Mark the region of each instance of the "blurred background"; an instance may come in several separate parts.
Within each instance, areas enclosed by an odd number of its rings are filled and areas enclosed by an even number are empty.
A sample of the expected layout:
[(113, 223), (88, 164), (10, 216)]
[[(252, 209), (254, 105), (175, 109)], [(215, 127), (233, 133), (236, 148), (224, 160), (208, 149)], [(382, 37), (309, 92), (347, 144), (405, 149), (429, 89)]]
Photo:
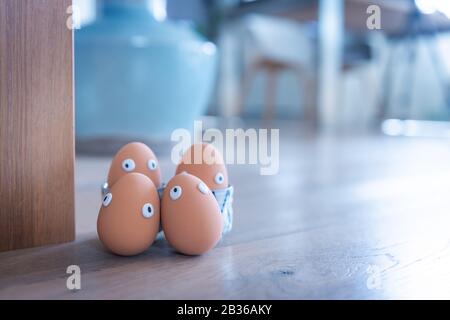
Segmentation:
[[(380, 130), (389, 135), (430, 136), (449, 137), (450, 97), (450, 0), (398, 0), (394, 1), (336, 0), (76, 0), (74, 18), (79, 28), (75, 33), (76, 89), (76, 127), (78, 149), (98, 149), (99, 142), (135, 139), (167, 140), (173, 128), (191, 128), (195, 119), (202, 119), (210, 126), (243, 126), (242, 121), (249, 121), (259, 127), (273, 126), (274, 122), (285, 119), (312, 130), (354, 132)], [(369, 28), (368, 21), (372, 13), (368, 9), (373, 3), (381, 9), (380, 30)]]

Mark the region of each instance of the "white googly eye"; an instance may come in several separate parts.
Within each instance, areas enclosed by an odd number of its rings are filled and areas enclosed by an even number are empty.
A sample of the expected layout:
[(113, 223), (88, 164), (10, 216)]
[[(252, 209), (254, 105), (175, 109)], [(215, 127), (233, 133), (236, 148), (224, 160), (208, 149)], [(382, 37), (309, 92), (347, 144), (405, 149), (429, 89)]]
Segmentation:
[(182, 188), (179, 186), (174, 186), (170, 191), (170, 197), (172, 200), (176, 200), (180, 198), (182, 194)]
[(223, 183), (224, 181), (224, 175), (221, 173), (217, 173), (217, 175), (216, 175), (214, 180), (216, 184), (220, 184), (219, 185)]
[(103, 199), (102, 203), (103, 207), (108, 207), (112, 200), (112, 193), (107, 193), (103, 198)]
[(144, 218), (151, 218), (154, 214), (154, 209), (152, 205), (153, 204), (147, 203), (142, 207), (142, 214)]
[(158, 166), (156, 160), (152, 159), (150, 159), (147, 164), (149, 170), (153, 171), (157, 169)]
[(198, 184), (198, 188), (200, 192), (204, 194), (208, 194), (209, 192), (209, 188), (202, 182)]
[(126, 172), (130, 172), (134, 170), (135, 168), (135, 162), (131, 159), (127, 159), (122, 162), (122, 167)]

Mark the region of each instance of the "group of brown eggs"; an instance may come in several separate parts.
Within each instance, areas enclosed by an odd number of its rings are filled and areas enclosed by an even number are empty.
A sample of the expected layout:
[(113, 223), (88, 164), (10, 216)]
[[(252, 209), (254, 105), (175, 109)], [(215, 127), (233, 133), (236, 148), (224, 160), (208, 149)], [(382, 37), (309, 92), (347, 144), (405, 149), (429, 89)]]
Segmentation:
[[(186, 151), (177, 167), (175, 176), (164, 186), (161, 181), (161, 172), (159, 163), (153, 151), (143, 143), (133, 142), (122, 147), (112, 160), (97, 222), (97, 231), (100, 240), (108, 250), (118, 255), (127, 256), (140, 254), (151, 247), (161, 229), (169, 244), (179, 252), (188, 255), (200, 255), (215, 247), (221, 238), (225, 226), (229, 221), (224, 220), (223, 209), (215, 194), (229, 189), (227, 171), (222, 156), (211, 144), (196, 144)], [(200, 154), (201, 159), (196, 158)]]

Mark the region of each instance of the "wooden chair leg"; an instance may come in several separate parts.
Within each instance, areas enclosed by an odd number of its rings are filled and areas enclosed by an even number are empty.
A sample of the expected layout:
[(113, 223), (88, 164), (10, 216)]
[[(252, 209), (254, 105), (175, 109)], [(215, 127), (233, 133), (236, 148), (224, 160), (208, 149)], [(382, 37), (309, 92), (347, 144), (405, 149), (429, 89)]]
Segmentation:
[(250, 66), (244, 73), (242, 82), (242, 86), (240, 91), (240, 95), (238, 100), (238, 104), (236, 108), (236, 115), (241, 116), (244, 110), (245, 100), (248, 95), (249, 95), (253, 81), (254, 77), (256, 76), (257, 70), (254, 66)]
[(318, 119), (316, 101), (316, 91), (317, 85), (314, 76), (306, 73), (307, 72), (299, 72), (297, 73), (300, 84), (300, 92), (302, 92), (304, 96), (304, 104), (303, 102), (305, 119), (311, 123), (315, 127), (318, 123)]
[(264, 121), (266, 124), (270, 124), (272, 122), (275, 108), (276, 88), (278, 72), (276, 69), (270, 68), (267, 72), (266, 92), (265, 103), (265, 108)]

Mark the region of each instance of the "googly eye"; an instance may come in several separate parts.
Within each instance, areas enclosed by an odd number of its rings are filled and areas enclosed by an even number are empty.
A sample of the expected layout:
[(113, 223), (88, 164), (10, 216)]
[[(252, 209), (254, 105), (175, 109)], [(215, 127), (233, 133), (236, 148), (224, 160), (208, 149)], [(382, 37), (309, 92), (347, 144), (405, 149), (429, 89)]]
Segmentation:
[(221, 173), (217, 173), (217, 175), (216, 175), (214, 180), (216, 184), (220, 184), (219, 185), (223, 183), (224, 181), (224, 175)]
[(174, 186), (170, 191), (170, 197), (172, 200), (176, 200), (180, 198), (182, 194), (182, 188), (179, 186)]
[(209, 188), (202, 182), (198, 184), (198, 188), (200, 192), (204, 194), (208, 194), (209, 192)]
[(152, 159), (150, 159), (147, 164), (149, 170), (153, 171), (157, 169), (158, 166), (156, 160)]
[(154, 209), (152, 205), (153, 204), (147, 203), (142, 207), (142, 214), (144, 218), (151, 218), (154, 214)]
[(135, 162), (131, 159), (127, 159), (122, 162), (122, 167), (126, 172), (130, 172), (134, 170), (135, 168)]
[(112, 193), (107, 193), (103, 198), (103, 199), (102, 203), (103, 207), (108, 207), (112, 200)]

